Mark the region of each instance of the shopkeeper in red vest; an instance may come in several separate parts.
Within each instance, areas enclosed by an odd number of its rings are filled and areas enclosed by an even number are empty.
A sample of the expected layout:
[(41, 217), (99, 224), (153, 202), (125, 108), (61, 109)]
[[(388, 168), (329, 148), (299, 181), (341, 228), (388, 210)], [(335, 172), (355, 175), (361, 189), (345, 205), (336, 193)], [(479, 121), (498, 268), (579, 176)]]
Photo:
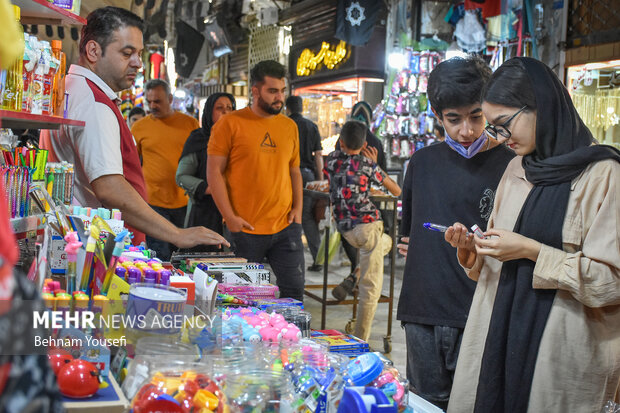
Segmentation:
[(116, 208), (120, 210), (126, 224), (134, 233), (134, 244), (145, 240), (144, 234), (173, 243), (181, 249), (203, 244), (214, 245), (230, 245), (222, 236), (204, 227), (178, 228), (157, 213), (147, 204), (144, 178), (134, 140), (118, 108), (120, 101), (115, 92), (130, 88), (142, 66), (141, 56), (143, 49), (143, 22), (138, 16), (122, 8), (106, 7), (93, 11), (87, 18), (87, 23), (82, 29), (79, 50), (80, 55), (78, 64), (71, 65), (66, 78), (66, 90), (69, 94), (67, 118), (85, 121), (85, 127), (65, 126), (51, 133), (49, 148), (58, 160), (63, 160), (74, 164), (74, 201), (81, 206)]

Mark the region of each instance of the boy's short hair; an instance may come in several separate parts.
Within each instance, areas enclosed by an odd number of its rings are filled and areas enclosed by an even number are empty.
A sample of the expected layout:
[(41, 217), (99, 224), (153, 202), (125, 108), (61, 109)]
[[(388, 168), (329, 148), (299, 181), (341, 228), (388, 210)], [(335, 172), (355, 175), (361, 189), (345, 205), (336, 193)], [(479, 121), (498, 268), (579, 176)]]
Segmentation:
[(281, 64), (273, 60), (265, 60), (258, 63), (251, 69), (250, 74), (250, 82), (251, 86), (255, 86), (259, 82), (263, 82), (266, 76), (272, 77), (277, 79), (281, 79), (286, 77), (286, 68)]
[(355, 150), (361, 149), (366, 141), (366, 126), (362, 122), (354, 120), (348, 120), (343, 126), (340, 133), (340, 139), (348, 149)]
[(139, 115), (146, 116), (145, 110), (141, 107), (136, 107), (132, 108), (128, 115), (128, 118), (130, 118), (135, 115)]
[(483, 59), (476, 56), (470, 56), (466, 58), (455, 57), (442, 62), (436, 66), (429, 76), (427, 90), (428, 96), (431, 106), (436, 112), (441, 120), (445, 108), (457, 108), (467, 106), (481, 102), (482, 92), (484, 86), (491, 76), (492, 72), (490, 68)]

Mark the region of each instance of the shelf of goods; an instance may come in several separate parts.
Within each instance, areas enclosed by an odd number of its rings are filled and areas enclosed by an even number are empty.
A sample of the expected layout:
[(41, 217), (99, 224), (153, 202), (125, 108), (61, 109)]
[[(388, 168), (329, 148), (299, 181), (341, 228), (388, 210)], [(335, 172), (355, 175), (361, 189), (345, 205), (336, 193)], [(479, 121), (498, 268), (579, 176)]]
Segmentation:
[(25, 112), (17, 112), (5, 110), (0, 110), (0, 127), (14, 129), (58, 129), (61, 125), (84, 126), (86, 122), (62, 118), (55, 116), (30, 114)]
[(12, 0), (12, 3), (20, 7), (21, 11), (21, 22), (24, 24), (39, 24), (58, 25), (62, 24), (75, 25), (86, 25), (86, 19), (74, 14), (70, 11), (57, 6), (45, 0)]

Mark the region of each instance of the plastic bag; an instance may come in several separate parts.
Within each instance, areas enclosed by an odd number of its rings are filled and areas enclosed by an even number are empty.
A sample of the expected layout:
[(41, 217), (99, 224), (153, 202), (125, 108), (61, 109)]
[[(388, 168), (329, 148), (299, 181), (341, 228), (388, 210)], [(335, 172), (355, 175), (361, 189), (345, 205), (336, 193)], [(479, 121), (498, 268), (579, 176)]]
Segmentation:
[[(329, 238), (328, 255), (328, 263), (332, 261), (338, 250), (341, 238), (340, 234), (332, 224), (328, 229), (330, 234)], [(325, 261), (325, 248), (326, 236), (325, 232), (322, 236), (320, 245), (316, 256), (315, 263), (319, 265), (323, 265)]]

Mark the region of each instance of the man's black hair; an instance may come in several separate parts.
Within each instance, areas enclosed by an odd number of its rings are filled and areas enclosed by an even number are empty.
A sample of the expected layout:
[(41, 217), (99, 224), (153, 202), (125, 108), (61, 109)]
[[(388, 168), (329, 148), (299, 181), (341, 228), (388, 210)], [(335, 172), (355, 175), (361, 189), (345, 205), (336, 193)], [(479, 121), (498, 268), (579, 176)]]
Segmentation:
[(366, 130), (367, 128), (365, 124), (359, 121), (353, 120), (348, 120), (343, 126), (340, 133), (340, 139), (348, 149), (355, 150), (361, 149), (366, 141)]
[(135, 115), (139, 115), (146, 116), (146, 114), (145, 110), (141, 107), (136, 107), (132, 108), (127, 117), (128, 119)]
[(285, 67), (281, 64), (273, 60), (265, 60), (258, 63), (251, 69), (250, 74), (250, 82), (251, 86), (255, 86), (259, 82), (263, 82), (266, 76), (272, 77), (277, 79), (281, 79), (286, 77), (286, 71)]
[(456, 108), (468, 106), (481, 102), (482, 92), (484, 86), (491, 76), (492, 71), (483, 59), (475, 56), (470, 56), (466, 58), (455, 57), (442, 62), (431, 72), (428, 81), (427, 94), (432, 107), (441, 119), (443, 116), (443, 110), (449, 108)]
[(125, 9), (109, 6), (94, 10), (87, 17), (87, 24), (82, 27), (79, 50), (80, 55), (85, 55), (86, 51), (86, 44), (92, 40), (96, 41), (102, 48), (102, 55), (105, 54), (106, 47), (112, 42), (112, 38), (113, 32), (124, 27), (137, 27), (142, 33), (144, 30), (144, 24), (142, 19), (133, 13)]
[(163, 88), (166, 93), (166, 95), (170, 95), (171, 94), (171, 90), (170, 86), (166, 81), (159, 79), (151, 79), (145, 84), (144, 89), (145, 92), (156, 88), (159, 87)]
[(301, 97), (292, 95), (286, 99), (286, 106), (289, 111), (293, 114), (298, 114), (303, 112), (303, 102)]

